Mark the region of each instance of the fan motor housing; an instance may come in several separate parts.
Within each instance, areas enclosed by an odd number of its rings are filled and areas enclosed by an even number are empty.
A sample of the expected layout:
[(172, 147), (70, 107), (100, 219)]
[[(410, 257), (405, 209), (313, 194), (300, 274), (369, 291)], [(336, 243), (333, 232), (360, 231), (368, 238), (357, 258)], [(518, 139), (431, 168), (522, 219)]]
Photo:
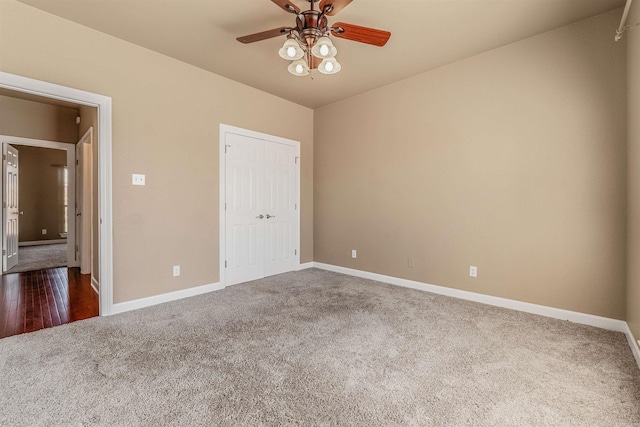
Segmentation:
[(308, 45), (315, 43), (315, 41), (326, 33), (328, 24), (326, 17), (320, 11), (314, 10), (309, 10), (300, 13), (296, 18), (297, 30), (306, 41)]

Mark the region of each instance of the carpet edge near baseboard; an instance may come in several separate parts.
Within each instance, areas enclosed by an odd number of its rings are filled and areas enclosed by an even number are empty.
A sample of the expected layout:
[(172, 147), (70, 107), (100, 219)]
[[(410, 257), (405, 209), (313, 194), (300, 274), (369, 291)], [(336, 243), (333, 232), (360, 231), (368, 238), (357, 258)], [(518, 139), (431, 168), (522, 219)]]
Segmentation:
[[(297, 266), (296, 271), (315, 268), (394, 285), (495, 306), (547, 317), (595, 327), (607, 330), (624, 333), (630, 345), (630, 349), (640, 370), (640, 349), (626, 321), (562, 309), (462, 290), (405, 279), (318, 262), (308, 262)], [(213, 283), (143, 298), (112, 304), (110, 310), (103, 312), (100, 316), (112, 315), (160, 304), (224, 289), (226, 285), (217, 282)]]
[(630, 349), (640, 370), (640, 349), (626, 321), (541, 305), (515, 300), (435, 285), (355, 269), (317, 262), (313, 262), (313, 267), (320, 269), (372, 280), (389, 284), (481, 303), (547, 317), (595, 327), (625, 334), (630, 345)]

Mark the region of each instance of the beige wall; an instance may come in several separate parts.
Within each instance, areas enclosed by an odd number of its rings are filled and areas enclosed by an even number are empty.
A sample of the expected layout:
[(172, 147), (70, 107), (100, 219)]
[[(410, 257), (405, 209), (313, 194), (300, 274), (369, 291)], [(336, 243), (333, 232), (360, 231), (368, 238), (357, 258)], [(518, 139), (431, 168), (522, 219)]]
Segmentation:
[(99, 226), (98, 186), (98, 133), (98, 122), (97, 109), (93, 107), (81, 106), (79, 112), (81, 118), (81, 122), (79, 126), (79, 139), (83, 137), (86, 132), (89, 128), (93, 128), (92, 151), (92, 195), (93, 215), (92, 228), (93, 240), (92, 245), (93, 259), (93, 263), (91, 267), (91, 272), (92, 276), (99, 285)]
[[(60, 239), (59, 233), (64, 232), (64, 223), (65, 217), (62, 181), (62, 172), (67, 162), (67, 151), (26, 146), (16, 146), (19, 153), (19, 208), (25, 213), (20, 217), (19, 228), (19, 241), (24, 242)], [(46, 229), (48, 234), (42, 235), (42, 229)]]
[[(612, 42), (621, 14), (620, 10), (565, 27), (401, 81), (316, 110), (314, 126), (315, 173), (314, 254), (316, 261), (487, 294), (620, 319), (625, 319), (626, 165), (625, 45)], [(478, 278), (469, 278), (469, 265), (478, 266)], [(358, 249), (358, 259), (351, 259), (351, 249)], [(415, 268), (408, 268), (409, 257), (415, 258)]]
[[(627, 53), (628, 67), (627, 71), (628, 83), (628, 188), (628, 278), (627, 301), (627, 321), (636, 339), (640, 339), (640, 29), (635, 29), (624, 32), (624, 37), (627, 41)], [(636, 0), (633, 4), (626, 24), (634, 24), (640, 21), (640, 1)]]
[[(36, 139), (72, 143), (76, 143), (78, 139), (78, 127), (75, 122), (78, 113), (76, 109), (60, 107), (6, 96), (0, 96), (0, 134)], [(0, 42), (0, 70), (5, 71), (3, 65), (4, 51), (5, 42)]]
[[(301, 262), (313, 261), (313, 111), (271, 95), (49, 14), (11, 0), (0, 1), (0, 66), (3, 71), (110, 96), (113, 102), (113, 194), (114, 302), (121, 302), (219, 281), (218, 256), (219, 252), (218, 231), (219, 182), (218, 153), (219, 124), (223, 123), (301, 141), (302, 170), (301, 185)], [(132, 187), (131, 173), (146, 173), (146, 187)], [(172, 265), (181, 265), (181, 277), (172, 277)]]

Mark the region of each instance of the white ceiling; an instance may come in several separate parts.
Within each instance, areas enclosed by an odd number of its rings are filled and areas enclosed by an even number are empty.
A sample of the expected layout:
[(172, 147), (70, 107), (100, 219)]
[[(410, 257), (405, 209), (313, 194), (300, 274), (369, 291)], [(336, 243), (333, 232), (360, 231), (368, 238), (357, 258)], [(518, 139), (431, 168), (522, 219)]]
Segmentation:
[[(283, 26), (294, 26), (294, 16), (267, 0), (19, 0), (24, 3), (202, 68), (303, 105), (314, 108), (489, 50), (559, 27), (624, 6), (624, 0), (355, 0), (335, 17), (330, 17), (329, 24), (344, 22), (391, 31), (392, 35), (386, 46), (381, 48), (334, 37), (342, 72), (335, 75), (323, 75), (316, 71), (306, 77), (297, 77), (286, 72), (287, 62), (276, 54), (284, 41), (284, 36), (247, 45), (236, 42), (236, 37)], [(308, 9), (308, 0), (290, 0), (302, 9)]]

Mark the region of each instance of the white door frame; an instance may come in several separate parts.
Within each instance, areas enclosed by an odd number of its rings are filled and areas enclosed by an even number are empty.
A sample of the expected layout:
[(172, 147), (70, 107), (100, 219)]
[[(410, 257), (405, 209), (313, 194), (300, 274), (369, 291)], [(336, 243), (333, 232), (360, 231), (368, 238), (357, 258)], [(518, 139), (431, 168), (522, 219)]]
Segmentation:
[[(0, 142), (3, 144), (9, 144), (16, 147), (25, 146), (60, 150), (66, 152), (66, 156), (68, 175), (68, 198), (67, 221), (68, 225), (67, 244), (67, 262), (69, 267), (77, 267), (78, 265), (75, 254), (76, 236), (75, 223), (76, 219), (75, 210), (76, 189), (75, 162), (76, 158), (75, 153), (76, 148), (75, 144), (44, 140), (3, 135), (0, 135)], [(6, 237), (3, 231), (3, 245)], [(2, 220), (5, 221), (3, 209), (3, 216)], [(2, 181), (4, 186), (4, 175)]]
[(110, 97), (55, 84), (28, 78), (0, 71), (0, 88), (2, 88), (65, 101), (97, 108), (98, 114), (98, 167), (99, 181), (98, 195), (99, 235), (99, 296), (100, 316), (106, 316), (113, 313), (113, 256), (112, 191), (112, 102)]
[(300, 214), (301, 210), (300, 201), (300, 142), (298, 141), (236, 127), (224, 124), (220, 124), (219, 151), (219, 254), (219, 267), (220, 271), (219, 278), (219, 282), (222, 287), (226, 286), (226, 270), (225, 266), (226, 256), (226, 214), (225, 210), (226, 182), (226, 163), (225, 159), (226, 139), (226, 134), (230, 133), (267, 141), (293, 146), (296, 150), (296, 187), (297, 185), (296, 195), (297, 213), (295, 221), (295, 225), (296, 239), (295, 243), (296, 254), (294, 260), (294, 269), (300, 269)]

